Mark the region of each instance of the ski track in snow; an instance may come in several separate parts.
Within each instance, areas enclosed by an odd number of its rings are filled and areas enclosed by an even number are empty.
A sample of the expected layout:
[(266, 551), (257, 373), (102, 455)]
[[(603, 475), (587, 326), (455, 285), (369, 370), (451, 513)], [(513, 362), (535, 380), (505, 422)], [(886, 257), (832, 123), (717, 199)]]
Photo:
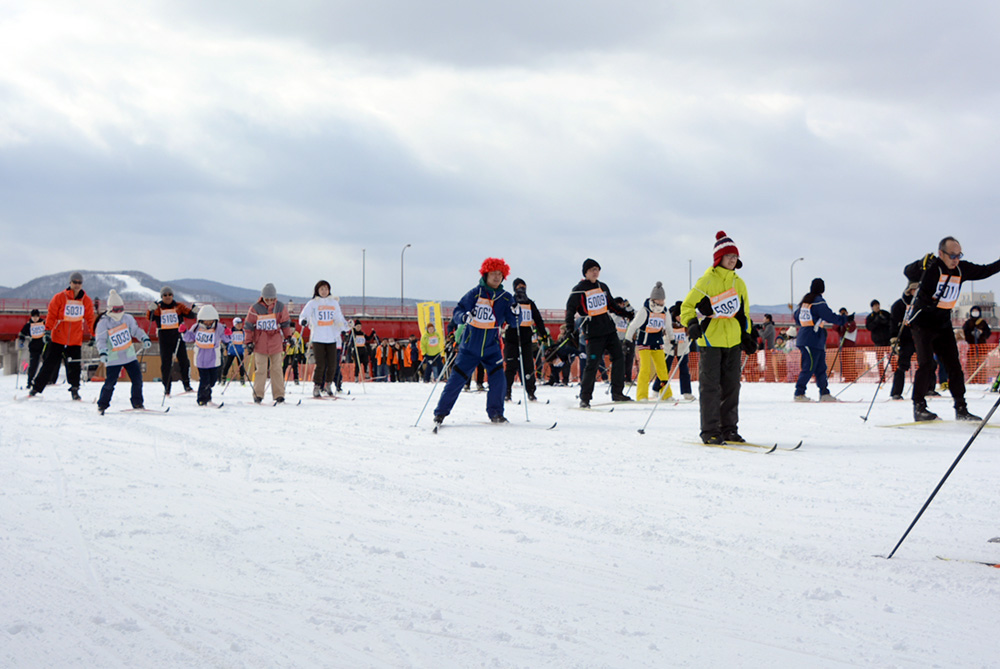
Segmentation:
[[(789, 384), (744, 384), (740, 430), (752, 442), (806, 443), (800, 451), (758, 455), (700, 447), (698, 405), (661, 405), (641, 436), (649, 404), (614, 413), (574, 411), (576, 389), (541, 387), (538, 395), (552, 404), (528, 404), (532, 424), (559, 426), (552, 431), (485, 425), (485, 394), (464, 392), (445, 424), (464, 427), (431, 434), (433, 399), (417, 428), (413, 426), (431, 386), (372, 383), (351, 388), (353, 401), (293, 403), (312, 386), (289, 386), (286, 406), (251, 406), (249, 387), (230, 386), (221, 411), (200, 409), (191, 395), (168, 399), (169, 416), (111, 413), (101, 418), (90, 402), (100, 384), (85, 384), (82, 403), (70, 402), (61, 387), (47, 390), (41, 403), (0, 399), (0, 570), (0, 665), (7, 667), (382, 667), (987, 666), (995, 661), (995, 610), (1000, 590), (995, 569), (934, 559), (936, 555), (997, 561), (997, 489), (1000, 431), (985, 429), (892, 561), (872, 557), (890, 551), (975, 428), (960, 424), (889, 430), (877, 426), (909, 421), (909, 402), (876, 404), (867, 426), (858, 417), (860, 404), (793, 404)], [(971, 392), (971, 410), (985, 415), (996, 397)], [(119, 385), (111, 408), (127, 406), (128, 384)], [(844, 399), (862, 399), (875, 388), (853, 386)], [(14, 397), (14, 377), (1, 377), (0, 394)], [(524, 422), (524, 406), (507, 405), (508, 419)], [(147, 383), (146, 403), (159, 404), (161, 389)], [(931, 408), (947, 416), (951, 402), (934, 401)]]

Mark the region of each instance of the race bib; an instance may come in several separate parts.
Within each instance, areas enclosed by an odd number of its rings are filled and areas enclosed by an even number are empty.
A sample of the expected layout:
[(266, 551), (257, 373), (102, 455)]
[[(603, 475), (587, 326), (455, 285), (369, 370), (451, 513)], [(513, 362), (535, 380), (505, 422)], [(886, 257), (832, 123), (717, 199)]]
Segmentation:
[(237, 345), (242, 345), (245, 340), (245, 332), (242, 330), (234, 330), (231, 335), (231, 340), (232, 344)]
[(601, 288), (585, 291), (585, 302), (588, 315), (595, 316), (604, 314), (608, 312), (608, 306), (607, 295)]
[(481, 329), (491, 329), (496, 327), (496, 323), (495, 314), (492, 301), (483, 297), (479, 297), (473, 311), (471, 324), (475, 327)]
[(45, 324), (41, 322), (30, 324), (29, 329), (29, 333), (32, 339), (37, 339), (42, 338), (45, 332)]
[(531, 306), (527, 304), (522, 304), (518, 306), (520, 310), (519, 319), (519, 325), (522, 327), (531, 327), (533, 320)]
[(160, 317), (160, 328), (166, 330), (178, 329), (180, 322), (179, 314), (176, 309), (162, 309)]
[(652, 334), (661, 332), (665, 326), (665, 320), (664, 316), (651, 314), (647, 320), (645, 329), (647, 333)]
[(439, 343), (440, 340), (438, 336), (435, 335), (428, 338), (427, 343), (428, 347), (436, 347)]
[(256, 329), (259, 331), (269, 332), (278, 330), (278, 326), (275, 314), (260, 315), (257, 320)]
[(215, 342), (216, 330), (203, 330), (199, 329), (195, 334), (195, 343), (198, 348), (203, 349), (211, 349), (215, 348)]
[(366, 344), (366, 339), (364, 335), (356, 335), (354, 340), (356, 347), (364, 347)]
[(124, 322), (109, 329), (108, 334), (111, 350), (117, 352), (123, 351), (131, 346), (132, 338), (128, 324)]
[(65, 303), (63, 319), (66, 322), (79, 322), (83, 320), (84, 314), (84, 305), (82, 301), (71, 300)]
[(961, 288), (961, 278), (957, 276), (943, 275), (936, 288), (935, 295), (940, 297), (937, 304), (937, 308), (949, 310), (955, 306), (958, 300)]
[(799, 322), (801, 327), (810, 327), (815, 326), (811, 312), (811, 304), (803, 303), (799, 307), (798, 316)]
[(327, 307), (320, 307), (317, 311), (317, 325), (321, 327), (333, 326), (336, 312), (334, 309)]
[(740, 307), (740, 299), (735, 287), (711, 298), (711, 302), (715, 318), (728, 319), (734, 319)]
[(673, 340), (677, 342), (684, 342), (688, 340), (687, 334), (685, 330), (679, 329), (675, 329), (673, 332)]

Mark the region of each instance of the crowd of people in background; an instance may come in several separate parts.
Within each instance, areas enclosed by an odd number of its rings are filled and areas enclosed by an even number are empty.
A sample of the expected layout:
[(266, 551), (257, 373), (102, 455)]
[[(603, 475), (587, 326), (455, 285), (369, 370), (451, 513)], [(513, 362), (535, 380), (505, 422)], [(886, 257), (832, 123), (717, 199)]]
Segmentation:
[[(670, 383), (678, 375), (681, 401), (695, 401), (688, 357), (697, 351), (701, 433), (704, 443), (740, 442), (738, 414), (740, 380), (760, 373), (766, 381), (795, 381), (793, 401), (808, 402), (807, 386), (814, 381), (820, 402), (836, 401), (829, 388), (829, 373), (836, 369), (842, 381), (854, 382), (861, 372), (856, 355), (859, 332), (854, 312), (827, 306), (825, 280), (817, 277), (792, 311), (794, 324), (781, 330), (768, 313), (758, 325), (749, 320), (747, 286), (736, 272), (744, 265), (735, 242), (721, 230), (716, 236), (710, 266), (683, 299), (669, 306), (665, 287), (658, 280), (638, 310), (599, 280), (603, 268), (594, 258), (583, 261), (581, 280), (571, 289), (558, 333), (549, 330), (523, 279), (514, 278), (510, 293), (503, 286), (510, 268), (502, 258), (487, 258), (481, 266), (479, 283), (459, 300), (445, 328), (421, 321), (419, 331), (400, 337), (380, 337), (372, 326), (366, 334), (361, 320), (346, 319), (328, 281), (320, 280), (296, 320), (268, 282), (246, 314), (225, 327), (213, 305), (184, 304), (167, 285), (145, 311), (159, 345), (159, 369), (165, 397), (171, 394), (176, 376), (186, 393), (195, 392), (191, 385), (191, 344), (199, 379), (198, 404), (212, 405), (211, 387), (229, 382), (233, 374), (241, 385), (251, 381), (254, 401), (261, 403), (269, 387), (273, 402), (284, 402), (286, 377), (296, 385), (306, 380), (299, 369), (310, 364), (314, 398), (330, 397), (343, 390), (344, 366), (352, 367), (355, 380), (379, 383), (446, 381), (434, 418), (440, 425), (463, 389), (488, 390), (487, 413), (494, 422), (504, 422), (503, 406), (517, 377), (521, 379), (527, 401), (536, 401), (539, 386), (568, 386), (577, 367), (580, 408), (590, 408), (597, 379), (608, 382), (611, 402), (633, 402), (627, 391), (636, 385), (635, 400), (664, 399), (674, 397)], [(953, 330), (952, 313), (964, 282), (984, 279), (1000, 272), (1000, 260), (984, 266), (965, 261), (957, 239), (945, 237), (936, 251), (905, 267), (907, 286), (888, 311), (874, 298), (864, 323), (873, 345), (891, 350), (876, 363), (880, 381), (891, 377), (890, 398), (902, 401), (907, 373), (917, 359), (912, 396), (915, 421), (934, 420), (925, 398), (938, 394), (935, 379), (953, 396), (958, 420), (977, 420), (965, 403), (965, 375), (956, 341), (970, 344), (966, 362), (974, 383), (981, 383), (991, 329), (979, 306), (973, 306), (963, 327)], [(28, 353), (27, 373), (32, 397), (56, 380), (63, 364), (72, 399), (80, 399), (82, 343), (93, 335), (101, 362), (108, 370), (97, 408), (106, 410), (121, 372), (132, 380), (132, 408), (144, 406), (133, 340), (148, 349), (152, 341), (112, 290), (101, 314), (83, 289), (83, 275), (73, 272), (67, 288), (53, 296), (44, 315), (33, 309), (18, 338)], [(779, 373), (779, 364), (794, 351), (798, 353), (796, 369)], [(828, 369), (829, 330), (836, 333), (837, 349)], [(762, 363), (744, 367), (759, 349)]]

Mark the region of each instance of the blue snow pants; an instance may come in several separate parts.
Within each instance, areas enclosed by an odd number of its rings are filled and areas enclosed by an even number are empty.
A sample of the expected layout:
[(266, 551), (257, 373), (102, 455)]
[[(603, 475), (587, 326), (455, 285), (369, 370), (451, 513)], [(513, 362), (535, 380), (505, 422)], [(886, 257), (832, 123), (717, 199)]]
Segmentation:
[(478, 365), (482, 363), (488, 374), (487, 411), (488, 417), (504, 416), (504, 398), (507, 386), (503, 368), (503, 357), (498, 342), (487, 346), (481, 356), (477, 351), (461, 347), (434, 412), (435, 416), (447, 416), (450, 412), (463, 388)]

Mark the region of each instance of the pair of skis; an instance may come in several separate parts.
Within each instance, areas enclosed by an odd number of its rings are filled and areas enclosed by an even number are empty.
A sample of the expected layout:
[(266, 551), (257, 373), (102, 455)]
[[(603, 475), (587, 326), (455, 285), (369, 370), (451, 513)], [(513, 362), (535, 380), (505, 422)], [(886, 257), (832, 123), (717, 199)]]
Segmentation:
[(749, 442), (724, 442), (720, 444), (699, 444), (701, 445), (729, 450), (733, 450), (759, 454), (769, 454), (778, 451), (793, 451), (797, 450), (804, 444), (801, 440), (792, 447), (783, 446), (779, 446), (778, 443), (770, 444), (760, 444)]

